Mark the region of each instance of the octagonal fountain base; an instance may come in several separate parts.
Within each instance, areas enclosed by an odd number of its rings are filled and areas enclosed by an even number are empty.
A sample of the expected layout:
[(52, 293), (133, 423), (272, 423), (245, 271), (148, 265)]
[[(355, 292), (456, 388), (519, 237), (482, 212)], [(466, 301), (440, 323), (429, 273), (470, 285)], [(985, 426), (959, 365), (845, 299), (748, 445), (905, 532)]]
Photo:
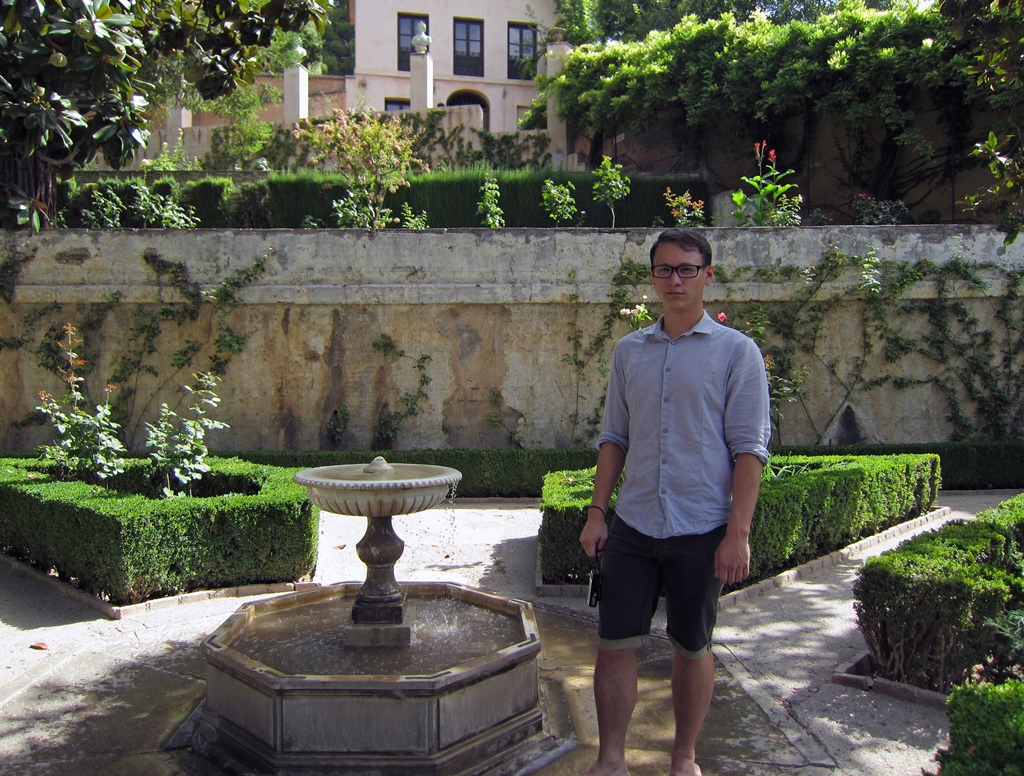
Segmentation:
[[(206, 706), (193, 738), (193, 747), (228, 771), (285, 774), (362, 774), (462, 776), (487, 773), (523, 755), (542, 735), (538, 664), (541, 645), (531, 604), (454, 583), (404, 583), (412, 647), (351, 646), (389, 641), (352, 630), (392, 627), (355, 625), (346, 620), (360, 585), (347, 583), (268, 599), (243, 606), (203, 643), (208, 680)], [(417, 645), (433, 641), (432, 655), (416, 657)], [(345, 624), (324, 629), (323, 616)], [(276, 639), (290, 642), (278, 650), (266, 648)], [(418, 622), (436, 616), (443, 618), (441, 625)]]

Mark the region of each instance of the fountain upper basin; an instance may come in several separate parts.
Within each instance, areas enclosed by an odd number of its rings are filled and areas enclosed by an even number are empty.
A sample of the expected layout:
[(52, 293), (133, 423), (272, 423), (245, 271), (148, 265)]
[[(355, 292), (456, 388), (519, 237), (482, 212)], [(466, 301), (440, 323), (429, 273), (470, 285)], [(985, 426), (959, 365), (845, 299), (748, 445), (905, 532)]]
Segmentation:
[(296, 483), (306, 486), (311, 501), (322, 509), (339, 515), (378, 517), (410, 514), (435, 507), (452, 494), (462, 475), (458, 470), (442, 466), (419, 464), (389, 464), (379, 457), (368, 465), (344, 465), (317, 467), (299, 472), (293, 478)]

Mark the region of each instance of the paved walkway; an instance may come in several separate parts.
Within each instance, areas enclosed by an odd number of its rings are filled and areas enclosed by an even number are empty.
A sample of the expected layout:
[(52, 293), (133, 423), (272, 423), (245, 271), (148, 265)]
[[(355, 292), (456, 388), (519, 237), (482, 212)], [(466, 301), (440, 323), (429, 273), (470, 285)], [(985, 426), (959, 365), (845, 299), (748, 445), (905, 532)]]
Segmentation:
[[(80, 774), (213, 775), (221, 772), (189, 750), (182, 725), (205, 696), (205, 667), (197, 645), (247, 598), (223, 597), (125, 612), (121, 620), (111, 620), (12, 563), (0, 561), (0, 774)], [(867, 652), (855, 624), (850, 587), (860, 561), (907, 538), (905, 532), (793, 574), (778, 588), (770, 583), (723, 599), (715, 653), (718, 660), (716, 697), (697, 751), (706, 776), (920, 774), (947, 739), (946, 715), (940, 706), (832, 684), (832, 675)], [(597, 735), (590, 689), (594, 656), (594, 613), (581, 598), (538, 596), (536, 581), (536, 536), (540, 518), (535, 502), (475, 502), (394, 519), (407, 548), (395, 571), (402, 580), (442, 579), (463, 582), (534, 602), (542, 637), (541, 672), (548, 732), (564, 744), (544, 760), (520, 763), (505, 770), (504, 775), (534, 773), (550, 776), (581, 773), (593, 758)], [(629, 759), (634, 776), (667, 773), (672, 720), (667, 678), (672, 653), (665, 638), (657, 638), (641, 659), (641, 696), (631, 730)], [(364, 577), (354, 549), (364, 527), (359, 519), (330, 517), (322, 521), (320, 559), (315, 581), (326, 584)], [(929, 528), (949, 519), (967, 518), (1014, 495), (1016, 491), (942, 492), (938, 504), (949, 508)]]

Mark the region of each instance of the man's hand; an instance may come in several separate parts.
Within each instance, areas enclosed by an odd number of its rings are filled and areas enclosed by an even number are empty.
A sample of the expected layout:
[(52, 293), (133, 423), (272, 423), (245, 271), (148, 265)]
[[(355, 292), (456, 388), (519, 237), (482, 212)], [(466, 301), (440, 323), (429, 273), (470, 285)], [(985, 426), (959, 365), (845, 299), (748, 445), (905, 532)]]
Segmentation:
[(741, 582), (749, 576), (750, 570), (750, 550), (748, 541), (744, 538), (732, 535), (728, 531), (716, 550), (715, 557), (715, 576), (724, 584), (733, 584)]
[(593, 559), (597, 553), (603, 550), (608, 538), (608, 528), (603, 515), (597, 509), (592, 510), (594, 517), (589, 518), (580, 536), (580, 543), (587, 555)]

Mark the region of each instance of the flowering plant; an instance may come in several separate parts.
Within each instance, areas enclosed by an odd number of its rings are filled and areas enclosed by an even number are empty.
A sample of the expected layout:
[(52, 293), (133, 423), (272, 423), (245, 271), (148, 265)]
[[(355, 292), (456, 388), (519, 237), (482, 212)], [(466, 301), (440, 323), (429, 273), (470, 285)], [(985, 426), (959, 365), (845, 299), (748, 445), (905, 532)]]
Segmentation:
[(156, 424), (146, 423), (147, 433), (146, 446), (154, 448), (150, 454), (163, 481), (163, 492), (166, 497), (185, 495), (175, 488), (189, 487), (191, 496), (191, 484), (211, 468), (204, 461), (209, 452), (205, 442), (206, 431), (230, 427), (226, 423), (207, 417), (208, 410), (218, 406), (220, 399), (214, 391), (219, 378), (209, 372), (193, 375), (197, 382), (195, 387), (183, 386), (183, 390), (195, 397), (195, 403), (189, 406), (194, 418), (181, 418), (179, 424), (177, 415), (165, 402), (161, 405), (160, 416)]
[(688, 190), (681, 195), (675, 195), (669, 186), (665, 192), (664, 197), (675, 222), (675, 227), (698, 227), (706, 225), (706, 220), (703, 200), (693, 200)]
[(586, 213), (579, 211), (573, 193), (575, 188), (572, 182), (568, 181), (564, 184), (556, 184), (552, 179), (546, 179), (543, 184), (542, 195), (542, 205), (552, 219), (558, 224), (565, 222), (571, 223), (578, 215), (581, 220)]
[(732, 193), (732, 199), (737, 208), (732, 214), (740, 226), (797, 226), (801, 221), (799, 210), (803, 200), (800, 195), (786, 195), (788, 191), (797, 188), (796, 184), (780, 182), (795, 172), (791, 169), (781, 172), (777, 168), (776, 153), (775, 149), (767, 149), (767, 141), (753, 144), (759, 170), (758, 175), (751, 177), (744, 176), (740, 179), (754, 189), (753, 194), (749, 195), (741, 189)]
[(126, 449), (117, 435), (121, 426), (111, 418), (109, 396), (116, 386), (106, 385), (104, 401), (96, 406), (94, 415), (83, 406), (87, 400), (80, 387), (85, 379), (76, 372), (76, 368), (87, 363), (74, 351), (83, 341), (77, 338), (77, 329), (70, 322), (63, 327), (65, 336), (57, 343), (68, 366), (59, 370), (61, 378), (68, 386), (68, 391), (60, 400), (43, 390), (37, 395), (42, 403), (35, 408), (51, 420), (56, 430), (55, 444), (41, 446), (42, 458), (54, 461), (66, 472), (92, 473), (101, 480), (124, 471), (123, 453)]
[(487, 228), (504, 228), (505, 224), (503, 212), (499, 205), (500, 191), (497, 179), (493, 177), (486, 177), (480, 188), (481, 199), (478, 205), (477, 212), (482, 218)]
[(626, 319), (634, 330), (639, 330), (649, 323), (653, 319), (646, 305), (648, 295), (642, 295), (642, 301), (632, 308), (622, 308), (619, 312), (620, 316)]

